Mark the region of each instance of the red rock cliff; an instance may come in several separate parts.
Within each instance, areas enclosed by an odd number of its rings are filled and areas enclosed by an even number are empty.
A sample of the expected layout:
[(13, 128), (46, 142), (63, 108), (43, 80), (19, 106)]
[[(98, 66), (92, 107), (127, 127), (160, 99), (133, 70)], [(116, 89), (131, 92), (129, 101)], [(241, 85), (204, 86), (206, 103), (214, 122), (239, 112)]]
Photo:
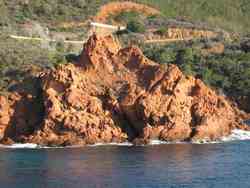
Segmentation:
[[(244, 127), (235, 110), (224, 97), (218, 95), (212, 90), (205, 86), (201, 80), (186, 76), (174, 65), (160, 65), (147, 59), (137, 47), (130, 47), (122, 49), (117, 41), (111, 36), (101, 38), (93, 35), (84, 46), (80, 62), (73, 64), (62, 65), (57, 68), (46, 73), (41, 77), (42, 99), (44, 106), (43, 119), (39, 123), (27, 117), (28, 111), (34, 107), (34, 102), (26, 97), (23, 101), (31, 101), (25, 105), (18, 103), (20, 109), (16, 115), (10, 112), (17, 106), (1, 96), (0, 115), (0, 134), (3, 142), (7, 140), (36, 143), (43, 145), (83, 145), (87, 144), (117, 142), (132, 141), (136, 144), (147, 143), (151, 139), (158, 139), (170, 141), (197, 140), (201, 139), (214, 140), (230, 134), (232, 129), (239, 127)], [(31, 117), (41, 117), (41, 114), (36, 114)]]

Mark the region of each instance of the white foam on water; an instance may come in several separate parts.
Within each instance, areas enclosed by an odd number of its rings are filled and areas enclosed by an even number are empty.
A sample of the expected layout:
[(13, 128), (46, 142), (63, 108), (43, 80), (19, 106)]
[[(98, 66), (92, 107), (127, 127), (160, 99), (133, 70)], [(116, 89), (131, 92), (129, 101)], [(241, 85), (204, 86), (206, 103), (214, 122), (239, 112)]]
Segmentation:
[(158, 140), (150, 140), (150, 145), (158, 145), (165, 144), (169, 144), (169, 142)]
[(24, 144), (16, 143), (18, 144), (8, 145), (0, 145), (0, 147), (7, 148), (17, 149), (24, 148), (33, 149), (38, 148), (40, 147), (36, 144), (28, 143)]
[[(236, 129), (232, 131), (232, 134), (226, 137), (224, 137), (217, 141), (213, 141), (201, 140), (193, 142), (170, 142), (158, 140), (151, 140), (149, 144), (149, 145), (153, 145), (172, 144), (215, 144), (227, 142), (236, 141), (246, 140), (250, 140), (250, 131), (247, 131)], [(23, 144), (18, 143), (8, 146), (4, 145), (0, 145), (0, 147), (4, 148), (19, 149), (26, 149), (24, 148), (31, 149), (39, 149), (44, 148), (48, 149), (63, 148), (76, 148), (85, 147), (83, 146), (76, 146), (58, 147), (54, 147), (40, 146), (36, 144), (29, 143)], [(125, 142), (123, 143), (97, 143), (92, 145), (88, 145), (89, 147), (106, 146), (132, 146), (134, 145), (130, 142)]]
[(236, 130), (233, 130), (231, 135), (227, 137), (223, 137), (221, 140), (224, 142), (234, 141), (241, 140), (250, 140), (250, 131), (246, 131), (238, 129), (234, 129)]
[(216, 141), (200, 140), (192, 142), (194, 144), (217, 144), (222, 143), (235, 141), (239, 141), (250, 140), (250, 131), (240, 130), (241, 129), (236, 129), (234, 130), (233, 130), (231, 135), (223, 137), (220, 139)]
[(222, 137), (222, 138), (216, 141), (210, 141), (205, 139), (203, 140), (194, 141), (190, 142), (169, 142), (158, 140), (152, 140), (150, 141), (150, 145), (154, 145), (171, 144), (217, 144), (227, 142), (235, 141), (239, 141), (250, 140), (250, 131), (240, 130), (241, 129), (236, 129), (232, 131), (232, 134), (226, 137)]
[[(9, 145), (1, 145), (0, 143), (0, 148), (18, 149), (54, 149), (71, 148), (79, 148), (84, 147), (86, 146), (76, 145), (63, 147), (61, 146), (55, 147), (41, 146), (36, 144), (30, 143), (21, 144), (23, 143), (15, 143), (17, 144)], [(125, 142), (123, 143), (98, 143), (91, 145), (87, 145), (88, 147), (105, 146), (133, 146), (133, 144), (129, 142)]]
[(149, 146), (150, 145), (155, 145), (170, 144), (185, 144), (189, 142), (179, 142), (181, 141), (175, 142), (170, 142), (159, 140), (150, 140)]
[(190, 142), (192, 144), (215, 144), (222, 143), (222, 140), (211, 141), (204, 139), (200, 140), (198, 140)]
[(125, 142), (121, 143), (98, 143), (91, 145), (87, 145), (91, 147), (100, 146), (133, 146), (133, 144), (129, 142)]
[[(15, 149), (51, 149), (62, 148), (66, 148), (64, 147), (55, 147), (41, 146), (37, 144), (31, 143), (24, 143), (26, 144), (20, 143), (15, 143), (17, 144), (7, 145), (1, 145), (0, 143), (0, 148), (4, 148)], [(72, 147), (76, 147), (74, 146), (69, 146)]]

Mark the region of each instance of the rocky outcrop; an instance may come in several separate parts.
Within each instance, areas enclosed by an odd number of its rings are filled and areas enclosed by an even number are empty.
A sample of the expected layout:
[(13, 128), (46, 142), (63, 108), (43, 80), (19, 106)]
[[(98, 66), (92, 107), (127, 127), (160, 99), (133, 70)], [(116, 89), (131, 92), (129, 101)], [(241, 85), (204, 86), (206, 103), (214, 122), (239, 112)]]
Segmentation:
[[(28, 142), (51, 146), (84, 145), (102, 142), (106, 143), (115, 142), (134, 141), (135, 144), (146, 144), (151, 139), (159, 139), (167, 141), (185, 141), (205, 139), (211, 141), (230, 134), (232, 129), (237, 128), (249, 129), (242, 122), (236, 111), (223, 96), (219, 96), (212, 90), (205, 86), (201, 80), (185, 75), (174, 65), (160, 65), (147, 59), (138, 48), (134, 46), (122, 49), (117, 41), (112, 36), (100, 37), (93, 35), (85, 45), (79, 62), (60, 66), (56, 69), (40, 75), (42, 95), (39, 99), (28, 96), (16, 94), (14, 98), (0, 98), (0, 122), (2, 142), (12, 140), (16, 142)], [(35, 110), (39, 102), (43, 104), (41, 110)]]
[(23, 94), (15, 92), (6, 97), (1, 96), (0, 99), (0, 137), (3, 143), (22, 142), (23, 138), (31, 134), (38, 124), (39, 126), (42, 116), (42, 111), (40, 107), (39, 108), (39, 103), (35, 100), (33, 96), (27, 94)]
[(4, 136), (6, 128), (8, 125), (10, 121), (10, 107), (8, 102), (6, 98), (2, 96), (0, 96), (0, 138), (1, 140)]

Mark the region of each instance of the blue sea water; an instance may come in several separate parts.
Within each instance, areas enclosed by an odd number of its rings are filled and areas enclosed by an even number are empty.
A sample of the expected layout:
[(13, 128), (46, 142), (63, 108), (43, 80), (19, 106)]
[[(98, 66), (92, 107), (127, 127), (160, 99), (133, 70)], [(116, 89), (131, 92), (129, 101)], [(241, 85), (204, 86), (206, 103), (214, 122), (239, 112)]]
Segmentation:
[(76, 148), (53, 148), (34, 149), (0, 148), (0, 188), (169, 188), (250, 188), (250, 141), (235, 141), (213, 144), (168, 144), (139, 147), (123, 146), (103, 146)]

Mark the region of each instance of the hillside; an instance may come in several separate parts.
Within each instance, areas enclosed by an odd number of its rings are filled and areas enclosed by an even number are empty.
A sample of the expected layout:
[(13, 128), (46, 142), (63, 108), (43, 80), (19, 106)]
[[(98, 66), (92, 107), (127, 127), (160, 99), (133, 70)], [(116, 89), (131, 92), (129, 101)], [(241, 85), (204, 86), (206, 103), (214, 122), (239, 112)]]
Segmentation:
[[(168, 0), (134, 0), (134, 2), (144, 3), (155, 7), (161, 11), (163, 15), (169, 18), (178, 18), (198, 22), (203, 22), (207, 23), (211, 26), (225, 29), (230, 31), (244, 33), (249, 33), (250, 24), (248, 20), (250, 15), (250, 2), (247, 0), (236, 0), (238, 1), (230, 0), (209, 0), (211, 1), (203, 0), (193, 0), (189, 1), (183, 0), (174, 0), (176, 1)], [(111, 0), (77, 0), (73, 1), (63, 0), (55, 0), (51, 1), (45, 0), (1, 0), (0, 4), (1, 16), (0, 22), (5, 25), (22, 23), (28, 20), (35, 20), (42, 24), (59, 29), (54, 25), (63, 22), (82, 22), (96, 14), (102, 5), (113, 1)]]
[[(250, 25), (249, 21), (250, 15), (250, 3), (246, 0), (212, 0), (208, 1), (202, 0), (156, 0), (115, 1), (109, 0), (76, 0), (72, 1), (64, 0), (0, 0), (0, 28), (1, 32), (0, 39), (1, 48), (0, 53), (0, 92), (5, 93), (14, 90), (21, 82), (29, 83), (31, 79), (42, 71), (55, 68), (60, 64), (64, 64), (69, 61), (71, 62), (79, 59), (79, 54), (82, 48), (82, 44), (65, 44), (63, 40), (72, 40), (85, 41), (90, 34), (89, 20), (95, 20), (116, 25), (127, 25), (127, 31), (115, 33), (115, 36), (125, 45), (139, 45), (147, 57), (161, 64), (176, 64), (185, 74), (194, 76), (201, 79), (220, 93), (224, 94), (236, 100), (244, 110), (249, 111), (250, 91), (250, 46), (248, 37)], [(31, 37), (41, 37), (45, 42), (15, 40), (7, 36), (12, 34)], [(48, 42), (47, 39), (52, 39), (56, 42)]]
[(174, 0), (175, 1), (169, 0), (137, 0), (137, 2), (144, 3), (154, 6), (161, 10), (162, 13), (169, 18), (174, 18), (178, 17), (182, 19), (189, 20), (196, 22), (203, 22), (207, 23), (211, 26), (222, 28), (233, 32), (250, 33), (250, 25), (249, 21), (250, 13), (250, 1), (246, 0), (208, 0)]

